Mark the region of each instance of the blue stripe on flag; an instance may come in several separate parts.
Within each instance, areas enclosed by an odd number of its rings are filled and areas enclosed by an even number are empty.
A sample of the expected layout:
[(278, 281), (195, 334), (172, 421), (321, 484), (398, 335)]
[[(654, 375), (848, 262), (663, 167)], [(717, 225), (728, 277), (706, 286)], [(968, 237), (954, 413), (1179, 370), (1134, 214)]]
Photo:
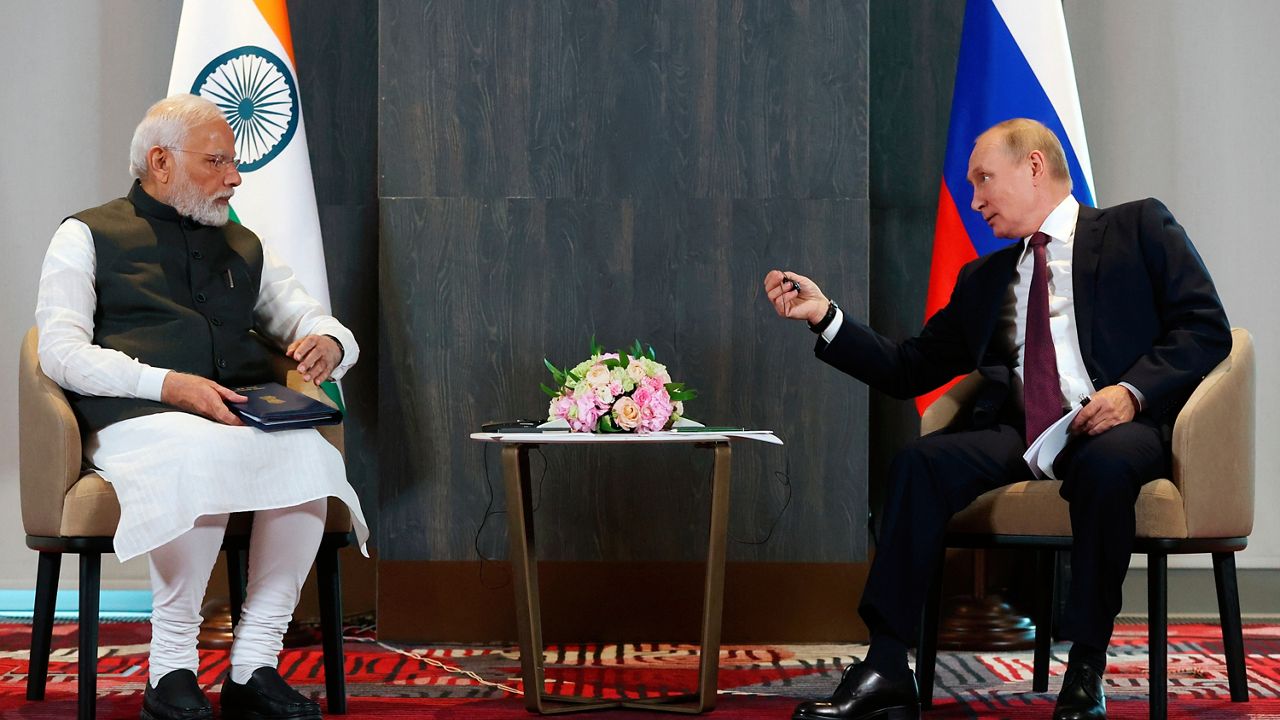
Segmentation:
[(982, 255), (1008, 245), (1010, 241), (995, 237), (980, 215), (967, 207), (972, 199), (972, 190), (966, 178), (969, 159), (975, 138), (989, 127), (1013, 117), (1029, 117), (1042, 122), (1057, 135), (1063, 145), (1074, 186), (1073, 194), (1082, 204), (1093, 206), (1093, 197), (1059, 116), (998, 11), (991, 0), (968, 0), (959, 55), (944, 169), (944, 180), (957, 204), (961, 218), (977, 253)]

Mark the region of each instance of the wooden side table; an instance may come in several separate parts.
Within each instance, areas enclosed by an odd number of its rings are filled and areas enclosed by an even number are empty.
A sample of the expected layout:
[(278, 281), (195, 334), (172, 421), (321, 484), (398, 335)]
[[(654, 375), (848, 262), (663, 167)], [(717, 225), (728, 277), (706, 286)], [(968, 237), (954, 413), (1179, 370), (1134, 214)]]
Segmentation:
[[(556, 714), (615, 708), (695, 714), (714, 709), (717, 698), (717, 681), (728, 521), (731, 462), (730, 438), (723, 435), (661, 433), (650, 435), (598, 435), (547, 433), (476, 433), (471, 439), (502, 443), (502, 462), (509, 521), (510, 561), (513, 569), (526, 709), (533, 713)], [(549, 696), (543, 693), (545, 682), (537, 563), (528, 452), (540, 445), (563, 444), (692, 443), (715, 453), (702, 618), (698, 692), (662, 698), (602, 701), (594, 699)]]

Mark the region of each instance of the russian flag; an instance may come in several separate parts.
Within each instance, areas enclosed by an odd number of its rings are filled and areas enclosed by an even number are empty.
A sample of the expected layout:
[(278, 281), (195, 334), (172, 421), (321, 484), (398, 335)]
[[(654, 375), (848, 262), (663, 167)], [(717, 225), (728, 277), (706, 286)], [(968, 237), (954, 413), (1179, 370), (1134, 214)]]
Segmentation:
[[(960, 268), (972, 259), (1007, 245), (1010, 241), (995, 237), (980, 215), (969, 207), (973, 193), (966, 179), (969, 157), (978, 134), (1001, 121), (1022, 116), (1042, 122), (1057, 135), (1064, 147), (1076, 198), (1084, 205), (1094, 206), (1094, 186), (1061, 0), (967, 0), (939, 200), (925, 317), (930, 317), (947, 303)], [(949, 385), (917, 398), (917, 408), (922, 413)]]

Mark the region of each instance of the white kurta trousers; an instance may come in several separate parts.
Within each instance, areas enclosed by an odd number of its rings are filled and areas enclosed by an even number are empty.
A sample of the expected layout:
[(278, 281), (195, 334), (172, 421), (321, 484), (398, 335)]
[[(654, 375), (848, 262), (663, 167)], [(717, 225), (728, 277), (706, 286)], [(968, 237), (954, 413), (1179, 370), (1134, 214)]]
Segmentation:
[(285, 631), (322, 536), (328, 496), (338, 497), (349, 507), (362, 552), (369, 533), (355, 492), (347, 481), (341, 455), (313, 429), (267, 433), (248, 427), (227, 426), (183, 412), (154, 414), (112, 424), (88, 439), (85, 457), (115, 489), (122, 509), (114, 544), (121, 561), (149, 552), (153, 593), (152, 640), (149, 675), (153, 685), (168, 671), (183, 668), (197, 671), (196, 638), (200, 622), (199, 610), (210, 573), (220, 548), (229, 512), (256, 511), (250, 544), (248, 592), (231, 653), (232, 679), (243, 684), (257, 667), (275, 666)]

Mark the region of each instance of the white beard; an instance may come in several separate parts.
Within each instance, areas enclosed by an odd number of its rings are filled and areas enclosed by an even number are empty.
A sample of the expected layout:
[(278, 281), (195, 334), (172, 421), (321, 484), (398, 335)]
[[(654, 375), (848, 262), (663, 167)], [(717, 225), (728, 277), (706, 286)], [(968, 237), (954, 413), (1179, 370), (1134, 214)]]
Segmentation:
[(204, 225), (216, 227), (223, 226), (229, 221), (230, 206), (221, 206), (216, 203), (220, 199), (229, 199), (235, 191), (231, 190), (211, 196), (206, 196), (186, 177), (179, 175), (175, 180), (169, 201), (171, 205), (182, 215), (190, 218)]

